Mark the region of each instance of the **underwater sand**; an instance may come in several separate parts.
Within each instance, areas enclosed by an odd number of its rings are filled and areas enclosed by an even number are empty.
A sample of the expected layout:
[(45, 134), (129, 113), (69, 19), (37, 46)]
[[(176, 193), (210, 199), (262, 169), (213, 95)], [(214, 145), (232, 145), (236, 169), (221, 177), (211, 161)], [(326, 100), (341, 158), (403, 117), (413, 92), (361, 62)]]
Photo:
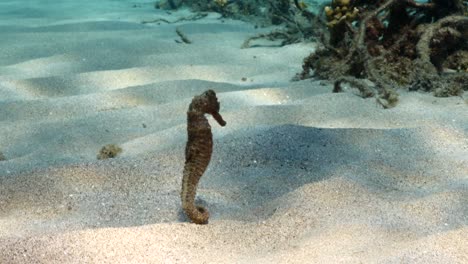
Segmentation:
[[(168, 13), (151, 9), (152, 1), (61, 1), (57, 4), (32, 2), (22, 8), (19, 0), (0, 2), (0, 150), (7, 160), (0, 162), (0, 263), (468, 263), (468, 106), (465, 97), (436, 98), (429, 94), (401, 92), (398, 107), (384, 111), (373, 99), (363, 99), (350, 92), (332, 94), (332, 84), (316, 81), (289, 82), (296, 72), (300, 72), (302, 59), (314, 49), (313, 43), (276, 47), (240, 48), (244, 40), (255, 33), (268, 31), (243, 22), (219, 19), (215, 13), (201, 20), (143, 25), (141, 21), (163, 17), (170, 20), (190, 15), (187, 11)], [(199, 184), (198, 201), (211, 212), (210, 224), (201, 226), (189, 223), (181, 211), (179, 197), (186, 137), (186, 110), (192, 97), (210, 88), (217, 92), (226, 126), (222, 129), (210, 118), (215, 141), (212, 162)], [(100, 148), (107, 144), (117, 144), (124, 150), (118, 158), (106, 160), (96, 160)], [(177, 26), (192, 40), (193, 44), (178, 44)]]

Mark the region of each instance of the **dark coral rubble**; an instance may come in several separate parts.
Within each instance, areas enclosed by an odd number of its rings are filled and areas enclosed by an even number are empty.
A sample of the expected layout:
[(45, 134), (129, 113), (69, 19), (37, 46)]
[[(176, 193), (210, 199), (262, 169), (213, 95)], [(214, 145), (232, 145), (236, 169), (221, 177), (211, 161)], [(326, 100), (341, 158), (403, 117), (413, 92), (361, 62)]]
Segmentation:
[(266, 0), (183, 0), (185, 1), (177, 0), (161, 0), (155, 3), (155, 8), (168, 9), (176, 9), (185, 6), (196, 12), (216, 12), (221, 14), (225, 18), (229, 17), (230, 18), (253, 21), (252, 20), (260, 21), (265, 23), (267, 19), (268, 7), (270, 5), (270, 1)]
[[(167, 9), (174, 9), (185, 6), (198, 13), (209, 12), (216, 12), (222, 15), (220, 19), (228, 18), (246, 21), (255, 24), (256, 27), (263, 27), (275, 25), (279, 26), (277, 29), (269, 33), (264, 33), (253, 36), (249, 38), (243, 43), (242, 48), (248, 48), (256, 45), (251, 42), (260, 39), (265, 39), (271, 41), (281, 41), (277, 46), (282, 46), (307, 40), (315, 39), (316, 33), (320, 30), (319, 26), (321, 22), (316, 14), (310, 11), (304, 1), (294, 0), (202, 0), (160, 0), (155, 5), (156, 8)], [(152, 22), (158, 22), (161, 20), (157, 20)]]
[(311, 26), (310, 19), (312, 13), (307, 10), (307, 5), (302, 1), (294, 0), (221, 0), (160, 0), (154, 4), (157, 9), (176, 9), (185, 6), (196, 12), (216, 12), (220, 14), (222, 18), (228, 18), (237, 19), (253, 23), (258, 26), (265, 26), (278, 25), (286, 23), (287, 25), (300, 23), (305, 28)]
[(334, 80), (339, 76), (347, 76), (360, 79), (366, 78), (374, 82), (379, 94), (385, 94), (398, 87), (405, 87), (411, 90), (421, 90), (434, 92), (438, 96), (460, 95), (464, 90), (468, 90), (467, 54), (468, 50), (468, 23), (467, 8), (463, 0), (430, 0), (424, 3), (411, 0), (334, 0), (331, 6), (325, 7), (324, 12), (328, 21), (327, 25), (329, 30), (323, 32), (320, 38), (321, 42), (318, 49), (304, 60), (303, 71), (296, 76), (297, 80), (313, 77)]

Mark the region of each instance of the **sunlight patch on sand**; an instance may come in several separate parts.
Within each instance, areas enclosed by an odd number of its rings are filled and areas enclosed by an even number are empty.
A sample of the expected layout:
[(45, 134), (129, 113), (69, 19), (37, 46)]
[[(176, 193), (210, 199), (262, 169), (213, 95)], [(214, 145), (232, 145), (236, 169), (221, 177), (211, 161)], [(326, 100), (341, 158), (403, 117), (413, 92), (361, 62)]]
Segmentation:
[(250, 106), (267, 105), (279, 105), (287, 103), (289, 101), (289, 97), (284, 90), (276, 89), (264, 88), (266, 89), (260, 89), (240, 91), (230, 93), (233, 97), (232, 99), (237, 102), (242, 102), (241, 105), (245, 104)]
[(29, 82), (20, 80), (12, 80), (10, 81), (1, 82), (3, 86), (11, 91), (14, 91), (15, 95), (25, 100), (32, 100), (42, 96), (41, 92), (40, 92), (34, 84), (34, 83)]
[(34, 59), (15, 64), (0, 68), (0, 72), (7, 72), (3, 77), (8, 79), (9, 78), (19, 78), (23, 79), (30, 78), (44, 77), (67, 74), (68, 73), (75, 72), (77, 69), (77, 65), (81, 62), (79, 58), (75, 56), (67, 54), (58, 54), (53, 56)]
[(21, 222), (17, 220), (19, 219), (12, 219), (14, 218), (10, 216), (8, 217), (2, 217), (0, 220), (0, 236), (3, 236), (10, 235), (15, 232), (24, 229), (24, 224), (20, 223)]
[(164, 66), (159, 68), (149, 67), (132, 68), (119, 70), (103, 71), (99, 71), (79, 74), (76, 81), (78, 82), (81, 87), (88, 86), (98, 87), (102, 90), (115, 90), (135, 86), (144, 85), (166, 81), (196, 79), (212, 81), (220, 81), (226, 79), (226, 74), (218, 70), (214, 67), (205, 68), (204, 66), (195, 66), (185, 65), (183, 66), (174, 66), (168, 67)]
[[(468, 139), (465, 132), (448, 127), (434, 126), (430, 133), (427, 134), (424, 140), (424, 143), (433, 150), (440, 152), (446, 152), (446, 155), (451, 154), (452, 157), (463, 160), (468, 161), (468, 157), (465, 152), (468, 151)], [(465, 164), (464, 166), (468, 173), (468, 166)], [(452, 147), (447, 148), (447, 145)], [(445, 144), (441, 144), (442, 141)]]
[(97, 112), (115, 111), (116, 110), (132, 108), (147, 104), (147, 100), (145, 100), (141, 97), (136, 97), (126, 96), (123, 98), (119, 98), (111, 97), (103, 98), (99, 101), (98, 106)]

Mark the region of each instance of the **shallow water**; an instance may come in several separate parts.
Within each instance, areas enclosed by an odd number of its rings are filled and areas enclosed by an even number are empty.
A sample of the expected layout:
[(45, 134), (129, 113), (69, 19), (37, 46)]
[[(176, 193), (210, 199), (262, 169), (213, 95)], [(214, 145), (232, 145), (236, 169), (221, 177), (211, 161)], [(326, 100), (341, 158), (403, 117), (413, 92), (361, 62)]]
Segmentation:
[[(463, 263), (467, 259), (468, 185), (468, 119), (466, 97), (437, 98), (427, 93), (401, 91), (398, 107), (384, 110), (373, 98), (363, 99), (350, 89), (343, 93), (332, 93), (333, 83), (315, 80), (290, 81), (301, 69), (302, 60), (316, 49), (316, 42), (308, 41), (282, 46), (275, 42), (257, 42), (254, 48), (240, 49), (246, 38), (256, 34), (270, 32), (276, 26), (258, 27), (252, 22), (222, 18), (219, 13), (211, 13), (200, 19), (141, 24), (159, 18), (169, 21), (191, 17), (195, 14), (184, 8), (174, 11), (155, 9), (153, 1), (6, 1), (0, 1), (0, 151), (5, 158), (0, 163), (0, 263), (343, 263)], [(199, 185), (196, 202), (207, 207), (211, 215), (208, 226), (191, 225), (181, 209), (180, 192), (187, 137), (187, 111), (192, 98), (208, 89), (215, 90), (221, 106), (220, 113), (228, 124), (222, 128), (209, 116), (214, 142), (212, 160)], [(102, 147), (113, 143), (123, 149), (116, 158), (103, 160), (97, 158)], [(175, 29), (180, 30), (191, 40), (192, 44), (183, 43)], [(318, 1), (307, 1), (310, 9), (319, 8)]]

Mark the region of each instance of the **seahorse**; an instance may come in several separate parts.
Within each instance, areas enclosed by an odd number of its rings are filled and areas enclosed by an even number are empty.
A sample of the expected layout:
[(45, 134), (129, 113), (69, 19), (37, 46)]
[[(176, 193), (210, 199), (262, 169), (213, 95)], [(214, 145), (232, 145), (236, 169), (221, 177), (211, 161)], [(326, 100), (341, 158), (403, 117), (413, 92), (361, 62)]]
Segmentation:
[(195, 205), (195, 199), (198, 182), (208, 166), (211, 159), (213, 143), (211, 128), (205, 114), (211, 114), (221, 127), (227, 125), (219, 113), (220, 107), (216, 94), (213, 90), (208, 90), (200, 95), (193, 98), (191, 103), (187, 112), (187, 125), (188, 139), (185, 150), (185, 156), (186, 160), (183, 172), (182, 188), (181, 193), (182, 208), (191, 221), (197, 224), (208, 224), (209, 214), (207, 209), (202, 206)]

